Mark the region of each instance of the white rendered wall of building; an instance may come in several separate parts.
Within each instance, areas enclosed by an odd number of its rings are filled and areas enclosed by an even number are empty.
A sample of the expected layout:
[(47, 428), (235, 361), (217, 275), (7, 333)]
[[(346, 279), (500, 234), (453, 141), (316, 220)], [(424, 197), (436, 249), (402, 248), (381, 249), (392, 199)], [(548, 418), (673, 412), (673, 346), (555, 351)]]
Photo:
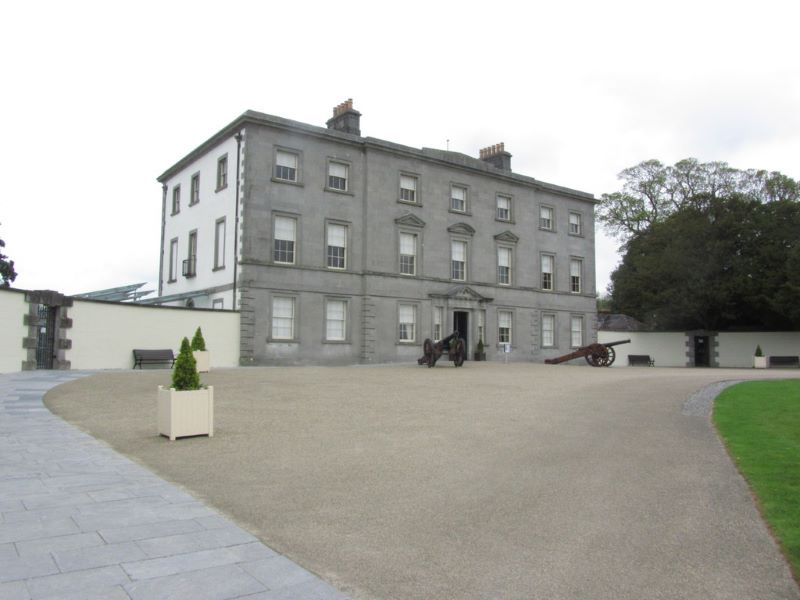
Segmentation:
[[(217, 292), (211, 291), (199, 296), (192, 297), (191, 302), (193, 303), (192, 308), (214, 309), (225, 310), (232, 310), (234, 306), (233, 290), (226, 290)], [(157, 305), (164, 306), (187, 308), (187, 299), (180, 299), (161, 303)], [(221, 300), (221, 305), (216, 302)]]
[[(201, 327), (207, 347), (211, 354), (211, 367), (232, 367), (238, 365), (239, 349), (239, 314), (231, 311), (214, 311), (183, 309), (115, 303), (81, 301), (76, 299), (68, 310), (74, 326), (68, 332), (73, 345), (66, 352), (66, 358), (71, 364), (71, 369), (128, 369), (133, 367), (132, 349), (171, 349), (177, 354), (183, 337), (192, 338), (197, 327)], [(18, 361), (15, 370), (20, 370)]]
[(600, 330), (598, 334), (598, 343), (607, 343), (621, 340), (630, 339), (632, 343), (615, 346), (616, 358), (612, 367), (628, 367), (628, 355), (648, 355), (654, 360), (657, 367), (685, 367), (687, 363), (687, 335), (683, 332), (652, 332), (604, 331)]
[[(720, 332), (715, 334), (715, 344), (711, 349), (714, 362), (721, 368), (752, 368), (755, 349), (759, 344), (765, 356), (800, 356), (800, 332)], [(615, 347), (616, 353), (615, 367), (628, 366), (628, 354), (648, 355), (655, 360), (655, 365), (661, 367), (686, 367), (690, 359), (687, 354), (693, 336), (683, 332), (656, 332), (598, 331), (598, 342), (604, 343), (631, 338), (631, 343)]]
[(760, 345), (764, 356), (800, 356), (800, 332), (719, 332), (718, 338), (719, 365), (725, 367), (737, 367), (748, 368), (753, 367), (753, 358), (756, 346)]
[(2, 323), (2, 335), (0, 335), (0, 373), (16, 372), (20, 371), (22, 363), (27, 359), (27, 350), (23, 349), (23, 338), (28, 337), (28, 327), (24, 325), (24, 315), (28, 313), (29, 306), (25, 299), (25, 293), (11, 290), (0, 290), (0, 323)]
[[(196, 160), (168, 180), (167, 184), (162, 273), (163, 280), (162, 295), (166, 296), (202, 290), (218, 290), (207, 296), (199, 296), (192, 299), (197, 308), (211, 308), (213, 298), (223, 298), (225, 309), (235, 309), (231, 291), (218, 289), (233, 285), (235, 263), (235, 220), (237, 144), (235, 138), (231, 137)], [(196, 275), (192, 277), (182, 275), (182, 261), (188, 257), (189, 233), (197, 230), (197, 252)], [(225, 218), (224, 268), (214, 269), (215, 249), (215, 231), (217, 220)], [(228, 172), (227, 186), (217, 192), (216, 185), (218, 159), (227, 154)], [(171, 241), (177, 238), (178, 242), (177, 274), (174, 281), (169, 281)], [(198, 203), (191, 205), (191, 179), (195, 173), (200, 173), (200, 195)], [(180, 184), (180, 211), (172, 215), (173, 189)]]

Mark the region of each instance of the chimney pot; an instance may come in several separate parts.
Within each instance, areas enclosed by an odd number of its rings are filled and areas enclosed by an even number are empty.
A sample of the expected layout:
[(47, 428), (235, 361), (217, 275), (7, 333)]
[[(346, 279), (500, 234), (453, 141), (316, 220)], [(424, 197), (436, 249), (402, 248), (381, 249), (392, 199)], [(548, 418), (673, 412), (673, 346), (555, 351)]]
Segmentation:
[(327, 128), (360, 136), (360, 118), (361, 114), (353, 108), (353, 101), (351, 97), (347, 99), (333, 108), (333, 117), (326, 122)]
[(505, 150), (504, 141), (481, 149), (479, 151), (480, 160), (488, 163), (499, 169), (507, 171), (511, 171), (510, 160), (512, 155)]

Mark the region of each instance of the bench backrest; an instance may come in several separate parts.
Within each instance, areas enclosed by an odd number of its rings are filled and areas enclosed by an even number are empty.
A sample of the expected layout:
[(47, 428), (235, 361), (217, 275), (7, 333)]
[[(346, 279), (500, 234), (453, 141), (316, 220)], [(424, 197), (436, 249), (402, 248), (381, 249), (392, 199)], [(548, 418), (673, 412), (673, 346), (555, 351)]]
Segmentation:
[(769, 356), (768, 359), (770, 366), (774, 365), (779, 366), (800, 366), (800, 356)]
[(650, 355), (628, 355), (629, 365), (640, 364), (649, 366), (651, 363), (651, 359)]
[(135, 358), (149, 360), (174, 360), (174, 355), (172, 349), (134, 349), (133, 352)]

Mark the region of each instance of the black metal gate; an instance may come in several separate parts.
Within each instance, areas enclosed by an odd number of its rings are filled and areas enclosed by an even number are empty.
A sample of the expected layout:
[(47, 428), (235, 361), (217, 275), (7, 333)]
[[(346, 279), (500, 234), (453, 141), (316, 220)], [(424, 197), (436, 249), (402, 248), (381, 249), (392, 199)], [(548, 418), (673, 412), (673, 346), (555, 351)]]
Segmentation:
[(38, 308), (37, 338), (36, 357), (37, 369), (52, 369), (55, 356), (55, 331), (56, 313), (57, 307), (40, 304)]
[(694, 347), (695, 367), (710, 367), (709, 338), (708, 336), (695, 336), (694, 343)]

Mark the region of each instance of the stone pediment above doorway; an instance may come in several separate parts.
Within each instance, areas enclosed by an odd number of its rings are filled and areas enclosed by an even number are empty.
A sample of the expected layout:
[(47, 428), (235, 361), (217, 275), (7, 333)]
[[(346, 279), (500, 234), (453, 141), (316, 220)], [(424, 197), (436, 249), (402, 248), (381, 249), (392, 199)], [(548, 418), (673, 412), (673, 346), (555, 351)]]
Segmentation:
[(494, 299), (483, 296), (468, 286), (464, 285), (458, 285), (460, 286), (455, 286), (442, 293), (430, 293), (431, 297), (443, 298), (480, 302), (490, 302)]
[(425, 227), (426, 223), (418, 217), (409, 213), (407, 213), (395, 219), (395, 223), (402, 226), (422, 228)]
[(519, 241), (519, 237), (512, 232), (508, 230), (494, 236), (494, 239), (499, 242), (513, 243), (515, 244)]
[(461, 223), (457, 223), (448, 227), (447, 230), (450, 233), (469, 236), (473, 236), (475, 232), (474, 228), (468, 224), (463, 222)]

